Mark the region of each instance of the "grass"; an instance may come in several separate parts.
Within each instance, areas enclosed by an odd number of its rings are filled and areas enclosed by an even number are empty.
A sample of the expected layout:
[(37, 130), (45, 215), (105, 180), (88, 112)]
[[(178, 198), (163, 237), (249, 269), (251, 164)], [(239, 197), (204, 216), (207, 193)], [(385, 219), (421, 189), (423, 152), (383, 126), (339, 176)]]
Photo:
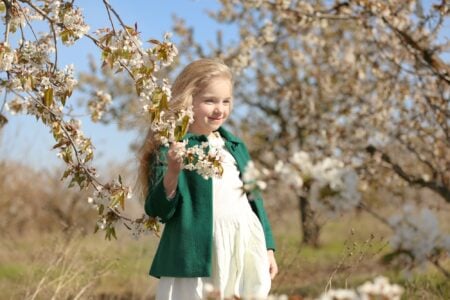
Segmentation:
[[(157, 280), (148, 276), (148, 270), (158, 241), (156, 237), (147, 236), (135, 241), (123, 232), (119, 232), (119, 241), (105, 241), (101, 234), (85, 235), (75, 232), (64, 234), (62, 232), (44, 233), (30, 231), (22, 236), (0, 236), (2, 243), (0, 250), (0, 299), (34, 299), (49, 299), (56, 294), (58, 299), (81, 299), (150, 299), (154, 293)], [(443, 275), (431, 267), (405, 275), (401, 270), (394, 270), (380, 264), (380, 258), (388, 249), (386, 245), (386, 230), (377, 226), (366, 215), (351, 215), (339, 220), (327, 222), (323, 230), (320, 249), (300, 245), (300, 236), (294, 226), (276, 232), (277, 248), (276, 254), (280, 272), (272, 286), (272, 292), (278, 294), (299, 295), (306, 299), (310, 299), (321, 294), (330, 284), (332, 288), (355, 287), (368, 280), (372, 280), (376, 275), (384, 275), (405, 288), (404, 299), (450, 299), (450, 284)], [(450, 268), (447, 260), (446, 269)]]
[[(298, 295), (308, 299), (319, 295), (328, 288), (355, 288), (365, 282), (373, 280), (376, 276), (383, 275), (389, 277), (390, 281), (404, 286), (405, 292), (403, 299), (450, 299), (450, 283), (447, 278), (433, 267), (407, 274), (401, 270), (394, 270), (390, 267), (381, 264), (381, 257), (389, 251), (388, 239), (389, 235), (388, 229), (362, 213), (345, 216), (337, 220), (327, 222), (322, 230), (321, 241), (321, 247), (317, 248), (300, 245), (301, 236), (295, 232), (295, 227), (287, 226), (278, 232), (277, 237), (278, 247), (277, 256), (280, 272), (273, 284), (272, 292), (278, 294)], [(446, 270), (450, 269), (450, 263), (447, 259)]]
[(0, 247), (0, 288), (4, 291), (0, 295), (0, 299), (32, 299), (34, 294), (36, 299), (49, 299), (56, 291), (60, 296), (55, 299), (73, 298), (80, 293), (99, 298), (108, 299), (126, 294), (137, 295), (137, 300), (152, 294), (155, 283), (147, 274), (156, 241), (149, 238), (135, 241), (125, 236), (117, 241), (105, 241), (101, 235), (92, 235), (84, 236), (73, 232), (70, 238), (61, 233), (46, 234), (30, 233), (25, 237), (6, 240), (5, 247)]
[(0, 280), (3, 281), (13, 281), (11, 282), (17, 281), (24, 275), (25, 271), (25, 266), (20, 264), (10, 264), (7, 263), (0, 265)]

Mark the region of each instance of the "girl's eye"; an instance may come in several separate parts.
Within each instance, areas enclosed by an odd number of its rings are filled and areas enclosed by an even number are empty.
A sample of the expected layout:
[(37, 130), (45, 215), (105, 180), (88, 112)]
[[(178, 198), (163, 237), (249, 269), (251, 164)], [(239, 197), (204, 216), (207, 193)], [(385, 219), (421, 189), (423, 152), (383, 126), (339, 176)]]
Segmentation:
[(212, 99), (208, 99), (204, 101), (207, 103), (214, 103), (214, 100)]

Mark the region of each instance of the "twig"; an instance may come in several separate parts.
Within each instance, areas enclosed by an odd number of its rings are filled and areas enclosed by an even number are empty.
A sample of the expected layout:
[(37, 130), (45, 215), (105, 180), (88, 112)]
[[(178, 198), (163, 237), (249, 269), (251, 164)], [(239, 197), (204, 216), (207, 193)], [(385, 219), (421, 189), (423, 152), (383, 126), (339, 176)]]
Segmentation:
[(450, 278), (450, 272), (443, 267), (439, 262), (438, 260), (431, 260), (431, 261), (438, 269), (440, 271), (448, 278)]
[[(91, 35), (89, 34), (85, 34), (84, 36), (92, 40), (96, 46), (97, 46), (102, 50), (106, 49), (105, 48), (100, 42), (100, 41)], [(120, 61), (119, 62), (120, 66), (125, 69), (133, 80), (136, 80), (135, 77), (129, 68)]]
[(110, 12), (110, 7), (109, 3), (107, 4), (104, 0), (103, 2), (107, 11), (108, 17), (110, 21), (112, 28), (113, 31), (116, 35), (116, 32), (113, 20), (112, 19)]
[[(139, 45), (137, 44), (136, 44), (135, 40), (128, 31), (127, 28), (126, 24), (123, 22), (120, 16), (114, 9), (110, 4), (108, 0), (103, 0), (104, 3), (106, 7), (110, 9), (118, 20), (121, 25), (126, 33), (130, 38), (133, 43), (135, 44), (136, 48), (143, 57), (145, 55), (141, 50)], [(109, 15), (109, 11), (108, 9), (108, 13)]]
[(5, 22), (6, 26), (5, 31), (5, 43), (8, 43), (10, 28), (10, 21), (11, 17), (10, 10), (12, 9), (12, 5), (10, 1), (8, 0), (3, 0), (4, 3), (6, 8)]
[[(18, 0), (20, 1), (27, 4), (31, 7), (37, 12), (51, 24), (55, 24), (60, 27), (66, 29), (66, 27), (61, 23), (57, 23), (52, 19), (43, 11), (38, 7), (28, 0)], [(85, 36), (93, 41), (95, 45), (97, 45), (100, 49), (104, 50), (105, 49), (98, 39), (94, 38), (94, 37), (87, 33), (83, 35)], [(135, 78), (130, 69), (121, 62), (119, 61), (120, 65), (127, 71), (132, 79), (135, 80)], [(139, 48), (138, 49), (142, 55), (143, 55)], [(115, 13), (115, 12), (110, 5), (113, 12)], [(119, 21), (121, 21), (119, 17), (118, 16)], [(124, 30), (128, 33), (129, 35), (128, 31)]]
[(5, 95), (4, 96), (3, 101), (0, 108), (0, 113), (2, 113), (6, 103), (8, 91), (7, 89), (2, 89), (5, 91)]
[(386, 219), (376, 212), (374, 211), (370, 208), (363, 202), (362, 201), (359, 203), (359, 207), (363, 209), (387, 226), (392, 229), (392, 227), (390, 223)]
[[(24, 11), (21, 11), (24, 17), (27, 24), (30, 28), (31, 32), (37, 42), (38, 39), (36, 33), (34, 31), (33, 27), (32, 27), (29, 19), (26, 13), (22, 12)], [(22, 34), (22, 40), (26, 40), (25, 39), (23, 31), (21, 32)], [(22, 25), (21, 24), (21, 28), (22, 30)], [(22, 7), (20, 7), (21, 9), (22, 10)]]
[(450, 189), (444, 185), (442, 185), (435, 181), (425, 181), (424, 179), (413, 176), (406, 173), (401, 166), (391, 160), (390, 156), (371, 145), (366, 147), (366, 151), (373, 155), (378, 151), (381, 155), (381, 159), (385, 162), (390, 165), (393, 171), (400, 177), (411, 185), (426, 187), (443, 197), (446, 202), (450, 202)]
[(57, 41), (56, 34), (55, 30), (54, 25), (53, 23), (50, 23), (53, 36), (53, 39), (55, 47), (55, 58), (53, 67), (53, 71), (51, 72), (55, 72), (57, 70), (58, 52)]
[[(401, 30), (394, 26), (384, 17), (382, 17), (383, 22), (395, 33), (403, 44), (411, 47), (405, 47), (409, 52), (414, 55), (418, 61), (422, 61), (433, 73), (448, 84), (450, 84), (450, 79), (449, 68), (440, 58), (435, 56), (429, 49), (425, 49), (420, 46), (407, 32)], [(441, 66), (444, 69), (440, 69)], [(414, 49), (415, 51), (411, 50)]]
[[(75, 143), (68, 132), (67, 133), (66, 127), (67, 123), (63, 120), (49, 108), (41, 103), (41, 102), (34, 98), (34, 96), (29, 93), (28, 94), (32, 100), (34, 102), (46, 110), (56, 119), (62, 124), (61, 128), (64, 132), (66, 137), (69, 139), (71, 146), (75, 153), (76, 158), (79, 166), (89, 178), (90, 180), (100, 186), (103, 186), (95, 177), (91, 175), (89, 171), (80, 160), (77, 147), (76, 148)], [(23, 96), (18, 93), (14, 91), (13, 92), (14, 94), (23, 99), (26, 100)], [(98, 190), (98, 188), (94, 185), (93, 185), (96, 190)]]

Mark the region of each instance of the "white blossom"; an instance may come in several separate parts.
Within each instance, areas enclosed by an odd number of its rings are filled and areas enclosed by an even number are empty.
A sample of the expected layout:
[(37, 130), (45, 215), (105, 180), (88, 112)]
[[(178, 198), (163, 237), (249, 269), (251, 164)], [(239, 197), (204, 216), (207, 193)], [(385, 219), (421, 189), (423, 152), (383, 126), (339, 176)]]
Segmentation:
[(15, 52), (11, 49), (7, 43), (0, 43), (0, 71), (7, 71), (11, 69), (13, 65), (15, 56)]
[(317, 300), (360, 300), (357, 293), (355, 291), (346, 289), (331, 289), (321, 295)]
[(369, 281), (358, 287), (357, 289), (361, 296), (360, 299), (363, 300), (370, 300), (375, 298), (379, 298), (393, 300), (400, 300), (404, 290), (402, 287), (396, 284), (390, 284), (388, 279), (382, 276), (379, 276), (374, 279), (373, 283)]
[(335, 162), (330, 159), (326, 159), (318, 164), (313, 172), (315, 181), (312, 183), (309, 195), (309, 200), (311, 201), (311, 205), (316, 211), (320, 211), (329, 215), (330, 216), (336, 216), (342, 213), (350, 210), (356, 207), (362, 198), (358, 190), (358, 177), (355, 171), (344, 168), (340, 162)]
[(267, 184), (264, 179), (268, 176), (268, 171), (263, 169), (262, 171), (258, 169), (255, 165), (253, 161), (249, 161), (246, 166), (243, 176), (244, 188), (244, 190), (248, 192), (265, 190), (267, 188)]
[(62, 38), (62, 42), (67, 45), (72, 45), (77, 40), (84, 36), (88, 32), (90, 27), (84, 22), (84, 18), (82, 12), (80, 8), (76, 8), (64, 6), (63, 13), (59, 13), (60, 18), (60, 22), (63, 24), (64, 28), (57, 27), (58, 32)]
[(174, 44), (169, 41), (169, 37), (170, 38), (172, 34), (167, 32), (164, 36), (164, 41), (161, 43), (157, 44), (153, 50), (153, 52), (162, 63), (163, 66), (167, 66), (173, 63), (173, 61), (174, 57), (178, 55), (178, 50)]
[(112, 102), (112, 98), (110, 94), (105, 92), (105, 91), (100, 90), (95, 93), (95, 97), (88, 102), (88, 107), (90, 111), (91, 115), (91, 119), (95, 122), (99, 121), (103, 115), (108, 106)]
[(276, 39), (276, 37), (273, 24), (270, 20), (266, 20), (264, 25), (261, 31), (264, 41), (268, 43), (274, 42)]
[(400, 300), (404, 290), (402, 287), (396, 284), (390, 284), (388, 279), (382, 276), (377, 276), (373, 282), (368, 281), (356, 288), (356, 291), (352, 289), (331, 289), (322, 294), (319, 298), (316, 298), (316, 300), (368, 300), (375, 299), (396, 300)]

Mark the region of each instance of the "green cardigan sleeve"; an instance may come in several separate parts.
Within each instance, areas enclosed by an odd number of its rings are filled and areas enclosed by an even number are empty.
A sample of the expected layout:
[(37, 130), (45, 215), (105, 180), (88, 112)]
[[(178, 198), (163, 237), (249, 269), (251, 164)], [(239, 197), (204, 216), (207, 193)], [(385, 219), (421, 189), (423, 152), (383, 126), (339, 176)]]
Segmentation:
[(262, 225), (265, 236), (266, 244), (266, 248), (269, 249), (275, 250), (275, 244), (269, 220), (263, 205), (263, 201), (261, 197), (257, 197), (256, 199), (250, 201), (250, 204), (257, 215)]
[(150, 161), (150, 169), (151, 175), (149, 179), (149, 187), (145, 202), (145, 212), (152, 217), (158, 217), (162, 223), (166, 223), (174, 214), (180, 197), (178, 186), (177, 187), (175, 195), (172, 199), (168, 200), (164, 186), (163, 181), (167, 169), (166, 156), (168, 151), (168, 147), (161, 147), (158, 152)]
[[(262, 225), (265, 236), (266, 242), (266, 248), (269, 249), (275, 250), (275, 244), (270, 223), (265, 209), (263, 204), (263, 200), (259, 192), (258, 194), (257, 192), (256, 197), (253, 194), (248, 196), (251, 201), (249, 201), (252, 208), (258, 217)], [(251, 159), (247, 148), (243, 142), (242, 144), (243, 152), (246, 157), (247, 163)]]

